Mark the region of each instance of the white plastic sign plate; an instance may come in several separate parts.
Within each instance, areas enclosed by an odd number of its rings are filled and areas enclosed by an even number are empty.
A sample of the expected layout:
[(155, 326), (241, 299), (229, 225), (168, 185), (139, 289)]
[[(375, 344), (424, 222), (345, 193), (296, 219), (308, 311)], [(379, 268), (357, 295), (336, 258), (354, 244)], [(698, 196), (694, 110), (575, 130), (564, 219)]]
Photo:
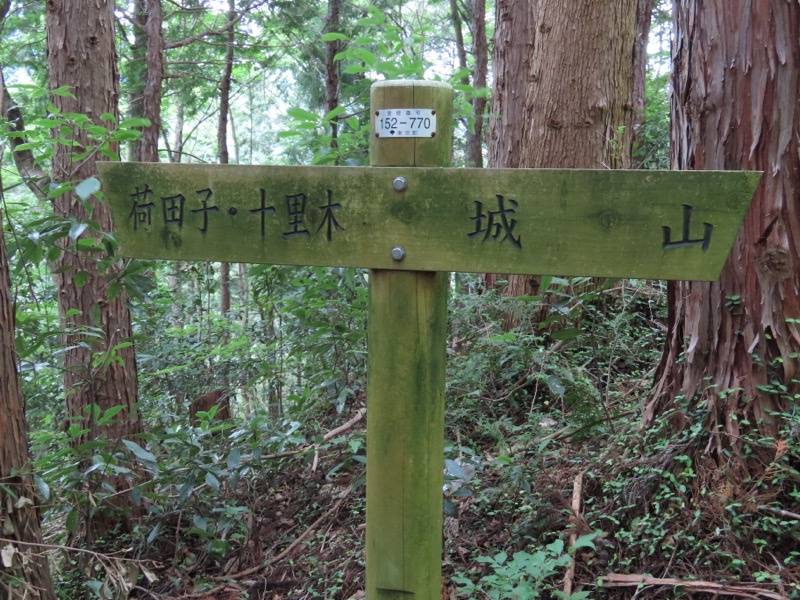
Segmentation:
[(408, 108), (400, 109), (381, 109), (376, 111), (375, 126), (375, 135), (381, 138), (396, 137), (429, 138), (434, 137), (436, 133), (436, 111), (432, 109)]

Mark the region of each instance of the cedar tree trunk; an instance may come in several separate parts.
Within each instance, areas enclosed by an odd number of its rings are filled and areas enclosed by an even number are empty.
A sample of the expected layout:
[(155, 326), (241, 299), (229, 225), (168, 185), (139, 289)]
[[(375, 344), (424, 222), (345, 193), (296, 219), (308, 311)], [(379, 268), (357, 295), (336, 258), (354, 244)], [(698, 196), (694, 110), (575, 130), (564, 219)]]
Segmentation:
[(647, 425), (674, 405), (677, 394), (690, 399), (706, 416), (705, 428), (711, 433), (706, 452), (722, 461), (721, 450), (737, 447), (745, 419), (771, 437), (778, 429), (772, 411), (789, 409), (798, 390), (800, 341), (800, 214), (800, 3), (764, 0), (686, 0), (675, 4), (672, 90), (672, 167), (678, 169), (764, 170), (764, 177), (718, 282), (675, 283), (670, 286), (668, 343), (657, 377), (656, 391), (644, 417)]
[[(125, 293), (108, 295), (109, 278), (115, 272), (100, 272), (95, 252), (81, 251), (70, 237), (64, 237), (62, 251), (55, 265), (59, 307), (63, 332), (64, 362), (64, 385), (69, 425), (79, 425), (83, 431), (74, 440), (76, 446), (89, 440), (102, 439), (113, 442), (139, 434), (142, 430), (137, 408), (137, 376), (134, 351), (131, 342), (131, 323)], [(46, 24), (50, 87), (70, 86), (73, 96), (53, 96), (53, 102), (60, 111), (87, 115), (91, 121), (98, 123), (104, 113), (118, 114), (118, 83), (114, 31), (114, 2), (110, 0), (54, 0), (47, 3)], [(55, 217), (85, 223), (91, 219), (104, 231), (111, 231), (112, 225), (108, 207), (93, 196), (82, 202), (76, 194), (66, 193), (54, 199)], [(99, 153), (73, 163), (72, 153), (80, 149), (57, 144), (53, 158), (53, 180), (57, 182), (82, 181), (96, 175), (95, 161), (104, 158)], [(117, 496), (114, 507), (100, 504), (86, 520), (86, 540), (90, 543), (106, 534), (115, 524), (125, 528), (127, 524), (123, 510), (124, 496)], [(100, 425), (94, 416), (116, 406), (125, 407), (110, 423)], [(83, 146), (93, 146), (85, 131), (75, 127), (72, 138)], [(80, 238), (98, 235), (88, 228)]]
[[(2, 544), (11, 566), (0, 566), (0, 598), (26, 597), (42, 600), (56, 600), (47, 559), (42, 548), (35, 546), (42, 543), (39, 508), (36, 503), (37, 495), (33, 484), (27, 438), (27, 428), (18, 378), (14, 331), (15, 322), (11, 299), (8, 260), (3, 232), (2, 215), (0, 210), (0, 530), (7, 541)], [(0, 191), (2, 190), (2, 170), (0, 170)], [(4, 201), (0, 192), (0, 200)]]
[[(489, 166), (497, 168), (625, 168), (630, 166), (633, 113), (634, 62), (636, 35), (637, 0), (596, 1), (572, 0), (497, 0), (494, 58), (495, 80), (491, 111), (489, 150)], [(514, 296), (534, 294), (534, 279), (528, 276), (510, 275), (504, 294)], [(487, 288), (495, 283), (488, 277)]]

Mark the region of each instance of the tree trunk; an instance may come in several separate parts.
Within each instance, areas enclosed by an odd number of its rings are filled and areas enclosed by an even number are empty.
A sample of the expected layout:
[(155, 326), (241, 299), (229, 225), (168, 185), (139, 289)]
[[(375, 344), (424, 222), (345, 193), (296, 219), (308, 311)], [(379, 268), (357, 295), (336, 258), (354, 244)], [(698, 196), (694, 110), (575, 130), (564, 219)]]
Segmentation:
[(646, 425), (675, 405), (676, 395), (683, 395), (707, 414), (705, 425), (711, 436), (705, 451), (723, 461), (722, 450), (738, 447), (745, 420), (770, 437), (778, 431), (773, 411), (788, 410), (797, 391), (800, 344), (800, 267), (798, 263), (800, 236), (800, 149), (800, 5), (795, 2), (772, 2), (765, 0), (687, 0), (675, 4), (672, 90), (672, 167), (678, 169), (764, 170), (764, 177), (718, 282), (685, 282), (670, 284), (668, 344), (659, 367), (654, 395), (645, 413)]
[(163, 78), (163, 61), (164, 43), (162, 31), (162, 17), (161, 0), (138, 0), (137, 5), (142, 2), (144, 10), (141, 15), (139, 25), (143, 26), (145, 49), (145, 79), (142, 94), (141, 114), (131, 114), (150, 119), (150, 126), (143, 128), (141, 137), (135, 142), (135, 160), (142, 162), (159, 162), (158, 143), (161, 127), (161, 106)]
[(473, 53), (474, 64), (473, 69), (473, 86), (477, 92), (472, 101), (473, 129), (467, 136), (467, 166), (483, 168), (484, 115), (487, 101), (484, 91), (487, 86), (488, 60), (488, 44), (486, 34), (486, 0), (474, 0), (472, 17)]
[(493, 116), (489, 121), (488, 166), (494, 168), (517, 168), (522, 166), (520, 149), (522, 145), (523, 128), (527, 117), (525, 102), (531, 61), (535, 39), (533, 24), (533, 10), (529, 0), (497, 0), (495, 10), (495, 28), (493, 57), (494, 81), (490, 112)]
[[(325, 100), (327, 114), (339, 106), (339, 88), (340, 84), (339, 63), (334, 59), (340, 50), (340, 40), (331, 40), (326, 42), (326, 59)], [(338, 33), (340, 28), (341, 0), (329, 0), (325, 29), (325, 33)], [(334, 151), (338, 146), (338, 126), (335, 118), (331, 123), (331, 147)]]
[[(28, 451), (27, 428), (18, 378), (14, 336), (15, 320), (11, 301), (8, 259), (3, 233), (2, 212), (0, 210), (0, 416), (0, 497), (0, 529), (3, 539), (4, 566), (0, 572), (0, 598), (30, 598), (42, 600), (56, 600), (46, 555), (42, 548), (35, 546), (42, 543), (39, 508), (36, 503), (37, 495), (33, 484)], [(9, 567), (5, 563), (5, 556), (9, 546), (14, 549)], [(2, 190), (2, 169), (0, 169), (0, 195)]]
[[(634, 48), (634, 72), (633, 95), (634, 124), (632, 143), (635, 147), (642, 137), (646, 118), (646, 93), (648, 58), (648, 43), (653, 11), (655, 6), (655, 0), (637, 0), (636, 37)], [(639, 160), (635, 167), (640, 168)]]
[[(64, 386), (67, 402), (68, 425), (79, 425), (82, 431), (73, 439), (76, 445), (99, 438), (114, 441), (141, 433), (141, 423), (135, 408), (137, 397), (137, 375), (134, 351), (131, 342), (131, 325), (126, 293), (108, 296), (108, 272), (101, 273), (92, 253), (78, 250), (77, 245), (65, 237), (55, 266), (59, 308), (63, 330), (64, 364)], [(51, 2), (47, 4), (46, 23), (50, 87), (69, 86), (74, 96), (53, 96), (53, 102), (61, 113), (86, 114), (92, 122), (98, 122), (104, 113), (118, 114), (118, 78), (114, 40), (114, 3), (109, 0), (73, 0), (69, 2)], [(55, 217), (84, 222), (93, 220), (104, 233), (112, 229), (111, 217), (106, 204), (98, 202), (94, 195), (82, 202), (76, 194), (66, 193), (54, 198)], [(72, 162), (73, 148), (57, 143), (53, 159), (53, 180), (57, 182), (82, 181), (95, 175), (95, 161), (103, 158), (99, 153), (79, 162)], [(126, 521), (116, 502), (114, 507), (98, 507), (96, 515), (87, 521), (86, 540), (90, 542), (106, 533), (115, 524), (125, 526)], [(102, 413), (115, 406), (125, 407), (112, 422), (100, 425), (97, 421), (94, 406)], [(93, 145), (85, 130), (74, 128), (73, 139), (85, 147)], [(89, 237), (93, 231), (88, 228), (82, 237)]]
[[(490, 121), (489, 166), (512, 168), (625, 168), (630, 166), (633, 107), (634, 56), (637, 0), (620, 0), (612, 2), (589, 2), (578, 0), (498, 0), (496, 7), (496, 24), (494, 58), (495, 78)], [(504, 295), (526, 295), (535, 293), (535, 281), (531, 276), (510, 275)], [(487, 287), (493, 287), (497, 276), (488, 276)]]

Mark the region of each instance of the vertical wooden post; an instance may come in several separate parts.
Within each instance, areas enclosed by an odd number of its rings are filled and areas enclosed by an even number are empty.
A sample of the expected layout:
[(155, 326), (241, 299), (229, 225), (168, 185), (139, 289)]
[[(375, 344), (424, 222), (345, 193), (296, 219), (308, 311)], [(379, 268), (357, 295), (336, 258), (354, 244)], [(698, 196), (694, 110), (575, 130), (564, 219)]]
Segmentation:
[[(370, 600), (438, 600), (441, 596), (443, 454), (448, 273), (374, 270), (370, 271), (370, 297), (368, 323), (368, 378), (366, 598)], [(376, 132), (375, 112), (382, 109), (415, 108), (436, 110), (437, 125), (434, 137), (372, 137), (371, 166), (449, 166), (452, 149), (452, 88), (445, 83), (414, 81), (389, 81), (374, 84), (371, 91), (372, 132)], [(386, 253), (403, 247), (403, 239), (386, 240)], [(404, 202), (403, 192), (398, 192), (397, 202)]]

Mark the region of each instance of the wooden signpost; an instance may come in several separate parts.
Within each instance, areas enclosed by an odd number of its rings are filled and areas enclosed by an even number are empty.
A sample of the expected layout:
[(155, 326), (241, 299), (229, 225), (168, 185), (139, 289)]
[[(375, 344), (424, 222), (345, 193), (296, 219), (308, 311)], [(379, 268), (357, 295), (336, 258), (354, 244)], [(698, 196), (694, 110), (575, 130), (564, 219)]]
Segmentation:
[(368, 326), (367, 529), (367, 600), (431, 600), (441, 598), (443, 446), (448, 271), (454, 271), (710, 280), (717, 279), (762, 174), (749, 172), (668, 172), (599, 170), (447, 169), (452, 151), (452, 89), (438, 82), (390, 81), (373, 84), (371, 99), (372, 142), (369, 167), (296, 167), (99, 163), (100, 175), (124, 255), (146, 258), (362, 267), (371, 269)]

